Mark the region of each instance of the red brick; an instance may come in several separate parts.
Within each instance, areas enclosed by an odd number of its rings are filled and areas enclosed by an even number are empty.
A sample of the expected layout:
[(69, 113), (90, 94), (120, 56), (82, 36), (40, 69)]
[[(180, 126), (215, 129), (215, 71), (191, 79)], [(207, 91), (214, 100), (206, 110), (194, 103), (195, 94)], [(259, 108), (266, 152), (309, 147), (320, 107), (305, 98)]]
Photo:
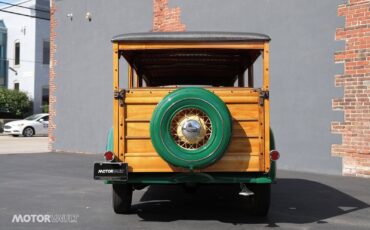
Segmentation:
[(342, 134), (342, 143), (338, 144), (332, 145), (332, 151), (333, 155), (345, 157), (343, 159), (343, 175), (358, 176), (370, 176), (370, 103), (370, 91), (369, 87), (370, 65), (370, 0), (350, 0), (345, 4), (339, 5), (338, 10), (338, 16), (345, 16), (345, 27), (336, 29), (336, 40), (346, 40), (345, 50), (341, 51), (335, 53), (335, 62), (344, 62), (344, 74), (335, 76), (335, 86), (342, 86), (344, 90), (344, 95), (343, 99), (333, 99), (332, 104), (333, 110), (340, 110), (344, 111), (344, 122), (332, 122), (331, 129), (333, 134)]
[(185, 31), (186, 26), (181, 21), (180, 17), (181, 13), (181, 9), (179, 7), (173, 8), (169, 8), (168, 5), (168, 0), (153, 0), (153, 31), (156, 32), (180, 32)]
[(54, 135), (54, 131), (56, 127), (55, 120), (56, 113), (55, 108), (55, 104), (57, 100), (55, 94), (56, 89), (55, 78), (56, 77), (55, 68), (56, 62), (55, 57), (56, 49), (57, 47), (55, 43), (56, 33), (56, 28), (57, 24), (55, 16), (56, 11), (55, 4), (55, 0), (51, 0), (50, 17), (50, 60), (49, 83), (49, 118), (48, 141), (48, 147), (50, 151), (54, 150), (53, 148), (53, 144), (56, 140), (55, 136)]

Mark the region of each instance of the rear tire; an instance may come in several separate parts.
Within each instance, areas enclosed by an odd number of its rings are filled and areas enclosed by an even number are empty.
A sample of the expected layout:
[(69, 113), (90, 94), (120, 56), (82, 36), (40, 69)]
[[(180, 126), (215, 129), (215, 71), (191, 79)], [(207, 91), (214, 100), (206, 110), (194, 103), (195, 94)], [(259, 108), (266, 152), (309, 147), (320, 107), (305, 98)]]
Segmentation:
[(182, 185), (184, 186), (183, 187), (186, 193), (191, 194), (197, 193), (195, 192), (197, 191), (199, 186), (197, 185), (199, 184), (191, 183), (186, 183)]
[(126, 214), (130, 213), (132, 199), (132, 195), (133, 191), (132, 185), (128, 184), (113, 184), (112, 187), (112, 200), (114, 212), (118, 214)]
[(260, 216), (266, 216), (269, 210), (271, 197), (271, 184), (250, 184), (249, 183), (248, 188), (254, 192), (254, 194), (251, 198), (251, 212), (253, 215)]

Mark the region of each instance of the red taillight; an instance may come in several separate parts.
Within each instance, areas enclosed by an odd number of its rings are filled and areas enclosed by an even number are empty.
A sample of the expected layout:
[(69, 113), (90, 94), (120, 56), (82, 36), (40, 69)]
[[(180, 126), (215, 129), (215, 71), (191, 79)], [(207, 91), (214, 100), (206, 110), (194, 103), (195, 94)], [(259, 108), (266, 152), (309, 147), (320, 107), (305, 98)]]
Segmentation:
[(108, 151), (104, 153), (105, 160), (108, 161), (112, 161), (114, 158), (114, 154), (110, 151)]
[(270, 159), (274, 161), (278, 160), (280, 156), (280, 153), (276, 150), (272, 150), (270, 153)]

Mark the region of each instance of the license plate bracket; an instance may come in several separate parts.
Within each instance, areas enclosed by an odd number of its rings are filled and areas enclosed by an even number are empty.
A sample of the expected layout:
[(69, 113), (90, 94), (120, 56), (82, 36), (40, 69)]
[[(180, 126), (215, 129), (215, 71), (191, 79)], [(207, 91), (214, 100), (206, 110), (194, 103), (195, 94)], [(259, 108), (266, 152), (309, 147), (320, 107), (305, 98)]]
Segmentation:
[(95, 162), (94, 165), (94, 179), (97, 180), (110, 180), (127, 181), (128, 179), (128, 167), (127, 163), (117, 162)]

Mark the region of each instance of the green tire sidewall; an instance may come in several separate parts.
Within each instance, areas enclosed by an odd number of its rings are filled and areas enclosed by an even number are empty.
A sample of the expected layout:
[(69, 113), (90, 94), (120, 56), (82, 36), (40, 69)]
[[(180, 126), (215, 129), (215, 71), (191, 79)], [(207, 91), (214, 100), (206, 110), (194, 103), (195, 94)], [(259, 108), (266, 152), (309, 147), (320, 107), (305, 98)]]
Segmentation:
[[(232, 127), (232, 122), (229, 111), (223, 101), (217, 96), (211, 92), (202, 88), (190, 87), (179, 89), (164, 97), (154, 110), (150, 124), (150, 134), (153, 146), (160, 156), (169, 163), (175, 166), (191, 169), (203, 168), (216, 162), (223, 155), (227, 148), (231, 137)], [(212, 135), (206, 144), (195, 150), (189, 150), (182, 148), (175, 143), (170, 133), (171, 121), (178, 112), (187, 108), (195, 108), (200, 110), (207, 114), (211, 121), (212, 127)]]

